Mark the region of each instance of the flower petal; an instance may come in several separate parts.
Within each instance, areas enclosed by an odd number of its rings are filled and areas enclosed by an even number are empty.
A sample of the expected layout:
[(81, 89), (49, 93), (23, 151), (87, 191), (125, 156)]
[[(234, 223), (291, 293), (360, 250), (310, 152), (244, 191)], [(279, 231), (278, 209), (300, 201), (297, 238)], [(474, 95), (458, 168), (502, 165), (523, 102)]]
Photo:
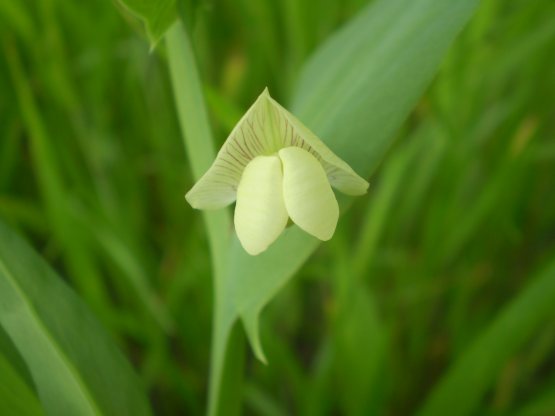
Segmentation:
[(258, 155), (269, 155), (277, 152), (281, 146), (270, 121), (269, 112), (268, 90), (266, 88), (237, 124), (234, 128), (218, 153), (216, 159), (208, 170), (185, 196), (193, 208), (202, 209), (215, 209), (223, 207), (235, 201), (237, 189), (243, 171), (248, 163)]
[(266, 250), (269, 245), (274, 242), (284, 229), (288, 220), (288, 216), (285, 206), (282, 193), (283, 179), (281, 161), (277, 156), (256, 156), (245, 168), (237, 190), (237, 200), (234, 217), (237, 235), (244, 249), (251, 255), (256, 255)]
[(273, 155), (284, 147), (295, 146), (309, 151), (320, 161), (332, 186), (349, 195), (360, 195), (365, 193), (368, 187), (368, 182), (356, 174), (349, 165), (338, 157), (313, 133), (288, 111), (270, 97), (266, 88), (234, 128), (218, 153), (216, 159), (208, 170), (186, 195), (186, 200), (196, 209), (217, 209), (232, 203), (236, 198), (237, 187), (243, 171), (249, 162), (258, 155)]
[(353, 169), (344, 161), (336, 155), (307, 127), (293, 115), (272, 98), (268, 94), (268, 99), (271, 103), (274, 110), (278, 133), (276, 133), (284, 138), (283, 146), (295, 146), (306, 150), (313, 154), (320, 162), (324, 168), (329, 181), (336, 189), (348, 195), (361, 195), (366, 193), (369, 185), (367, 181), (355, 173)]
[(212, 166), (201, 178), (185, 196), (188, 203), (195, 209), (215, 209), (222, 208), (235, 201), (237, 184), (240, 177), (240, 171), (235, 169), (234, 165), (229, 165), (221, 161), (216, 165), (217, 160)]
[(283, 195), (288, 214), (297, 225), (310, 234), (324, 241), (328, 240), (333, 236), (339, 216), (338, 204), (323, 167), (320, 163), (311, 153), (298, 147), (287, 147), (278, 152), (283, 165)]

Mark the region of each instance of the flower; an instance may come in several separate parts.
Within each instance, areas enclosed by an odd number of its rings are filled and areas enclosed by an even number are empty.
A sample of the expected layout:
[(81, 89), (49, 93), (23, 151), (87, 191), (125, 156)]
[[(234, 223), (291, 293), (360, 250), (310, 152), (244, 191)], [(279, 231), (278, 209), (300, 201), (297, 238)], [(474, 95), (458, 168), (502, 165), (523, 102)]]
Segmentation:
[(361, 195), (367, 192), (368, 182), (356, 174), (350, 166), (338, 157), (313, 133), (289, 112), (273, 99), (266, 88), (234, 128), (209, 169), (185, 196), (192, 207), (198, 209), (219, 209), (236, 201), (234, 220), (237, 236), (245, 250), (253, 256), (264, 251), (275, 241), (285, 228), (289, 219), (306, 232), (324, 241), (328, 240), (333, 236), (339, 216), (339, 207), (331, 186), (348, 195)]

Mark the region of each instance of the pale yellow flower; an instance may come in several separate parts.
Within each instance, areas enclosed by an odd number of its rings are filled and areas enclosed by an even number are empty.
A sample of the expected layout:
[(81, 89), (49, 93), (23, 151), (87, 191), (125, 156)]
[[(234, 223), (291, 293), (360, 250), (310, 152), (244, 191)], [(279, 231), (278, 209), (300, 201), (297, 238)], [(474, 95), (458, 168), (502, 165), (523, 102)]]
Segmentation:
[(289, 218), (304, 231), (324, 241), (328, 240), (333, 236), (339, 216), (338, 204), (331, 187), (349, 195), (362, 195), (367, 191), (368, 182), (356, 174), (349, 165), (338, 157), (313, 133), (289, 112), (273, 99), (266, 88), (235, 127), (219, 152), (213, 164), (186, 195), (187, 200), (195, 209), (218, 209), (236, 201), (234, 220), (237, 235), (244, 249), (251, 255), (259, 254), (275, 241), (287, 225)]

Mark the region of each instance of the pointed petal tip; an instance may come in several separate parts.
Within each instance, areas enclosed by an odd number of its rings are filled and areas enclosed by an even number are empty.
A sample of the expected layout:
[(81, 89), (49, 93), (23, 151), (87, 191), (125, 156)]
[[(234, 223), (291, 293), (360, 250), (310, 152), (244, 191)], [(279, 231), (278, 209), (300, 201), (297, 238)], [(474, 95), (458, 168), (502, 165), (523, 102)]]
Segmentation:
[(260, 309), (256, 310), (246, 311), (242, 316), (243, 323), (249, 342), (254, 353), (256, 358), (266, 365), (269, 363), (263, 349), (260, 338), (259, 327), (259, 321)]
[(190, 196), (191, 192), (192, 191), (188, 191), (184, 196), (184, 197), (186, 201), (192, 208), (196, 209), (196, 207), (194, 205), (194, 201), (193, 201)]
[(353, 196), (360, 196), (365, 195), (368, 191), (369, 187), (369, 183), (364, 179), (352, 171), (350, 174), (339, 177), (331, 178), (330, 182), (333, 187), (342, 193), (346, 195)]
[(368, 193), (368, 190), (370, 185), (368, 181), (365, 181), (365, 183), (363, 187), (361, 187), (360, 192), (360, 194), (354, 196), (363, 195), (364, 195)]
[(199, 195), (191, 190), (185, 195), (185, 199), (193, 209), (202, 210), (215, 210), (224, 208), (228, 205), (234, 202), (228, 198), (222, 199), (217, 195), (207, 198)]
[(261, 96), (267, 97), (271, 98), (271, 95), (270, 95), (268, 87), (266, 86), (261, 94)]
[(194, 209), (205, 209), (205, 207), (200, 204), (194, 194), (193, 189), (191, 189), (186, 193), (184, 197), (188, 204)]

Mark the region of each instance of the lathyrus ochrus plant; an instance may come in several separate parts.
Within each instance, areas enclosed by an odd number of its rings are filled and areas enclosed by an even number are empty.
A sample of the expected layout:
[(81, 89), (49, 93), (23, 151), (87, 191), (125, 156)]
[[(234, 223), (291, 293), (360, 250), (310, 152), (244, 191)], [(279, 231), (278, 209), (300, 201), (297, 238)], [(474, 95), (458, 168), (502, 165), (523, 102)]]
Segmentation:
[(215, 209), (224, 207), (236, 200), (234, 220), (237, 235), (242, 245), (249, 254), (256, 255), (264, 251), (275, 241), (285, 228), (289, 218), (303, 230), (324, 242), (333, 236), (339, 216), (339, 207), (331, 186), (348, 195), (363, 195), (368, 187), (368, 182), (356, 174), (350, 166), (338, 157), (312, 132), (270, 96), (266, 88), (237, 124), (224, 144), (210, 168), (186, 195), (186, 199), (196, 209)]
[[(371, 2), (332, 36), (321, 43), (301, 67), (288, 100), (288, 106), (302, 123), (264, 92), (235, 128), (217, 156), (213, 148), (214, 139), (203, 94), (203, 83), (196, 65), (197, 57), (187, 29), (174, 21), (187, 21), (186, 13), (173, 2), (120, 0), (136, 15), (145, 21), (152, 43), (164, 38), (177, 111), (191, 170), (197, 183), (186, 196), (193, 207), (211, 209), (221, 208), (236, 201), (235, 223), (238, 239), (233, 237), (226, 210), (203, 211), (213, 261), (214, 303), (210, 381), (208, 396), (208, 415), (240, 415), (243, 348), (241, 322), (256, 356), (264, 362), (265, 357), (259, 337), (258, 323), (261, 311), (317, 248), (319, 240), (329, 239), (333, 235), (339, 214), (348, 208), (349, 200), (341, 198), (339, 209), (332, 188), (351, 195), (362, 195), (369, 185), (357, 173), (368, 179), (392, 143), (397, 130), (413, 108), (436, 72), (446, 51), (478, 4), (478, 0), (378, 0)], [(285, 228), (289, 218), (299, 226)], [(326, 141), (325, 145), (304, 124)]]

